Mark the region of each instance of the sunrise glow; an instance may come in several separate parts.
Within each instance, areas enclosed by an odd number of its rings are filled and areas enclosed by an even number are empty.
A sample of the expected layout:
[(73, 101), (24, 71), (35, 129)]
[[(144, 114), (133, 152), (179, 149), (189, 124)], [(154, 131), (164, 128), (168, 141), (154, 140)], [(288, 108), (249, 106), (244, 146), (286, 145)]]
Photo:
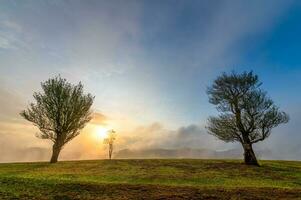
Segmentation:
[(105, 138), (107, 135), (109, 129), (105, 127), (101, 126), (96, 126), (96, 128), (94, 130), (94, 134), (96, 138), (97, 139), (101, 140)]

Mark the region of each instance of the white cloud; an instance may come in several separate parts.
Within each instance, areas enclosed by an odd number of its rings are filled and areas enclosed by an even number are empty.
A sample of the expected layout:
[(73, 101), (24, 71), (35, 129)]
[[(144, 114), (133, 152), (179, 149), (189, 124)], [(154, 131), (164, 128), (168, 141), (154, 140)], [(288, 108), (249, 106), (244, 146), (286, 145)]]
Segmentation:
[(12, 21), (8, 20), (2, 20), (2, 22), (0, 18), (0, 48), (5, 49), (17, 49), (19, 45), (22, 45), (22, 43), (19, 38), (22, 31), (22, 29), (20, 25)]

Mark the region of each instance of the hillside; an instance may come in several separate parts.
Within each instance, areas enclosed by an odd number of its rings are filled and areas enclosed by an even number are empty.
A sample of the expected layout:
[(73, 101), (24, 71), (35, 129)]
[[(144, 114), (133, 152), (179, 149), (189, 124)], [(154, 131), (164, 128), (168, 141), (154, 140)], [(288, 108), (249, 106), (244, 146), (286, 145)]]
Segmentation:
[(110, 160), (76, 161), (60, 162), (56, 164), (41, 163), (26, 163), (0, 164), (0, 195), (1, 199), (232, 199), (301, 199), (301, 162), (287, 161), (261, 161), (261, 167), (253, 167), (242, 165), (240, 160), (199, 160), (185, 159), (169, 160)]
[[(243, 150), (241, 149), (231, 149), (222, 151), (218, 151), (209, 149), (198, 149), (188, 148), (168, 149), (157, 148), (153, 149), (139, 149), (135, 150), (131, 149), (123, 149), (117, 152), (114, 156), (115, 158), (122, 159), (137, 159), (146, 158), (150, 159), (159, 158), (191, 158), (196, 159), (194, 158), (203, 159), (242, 159), (243, 155)], [(257, 154), (258, 158), (265, 157), (271, 157), (271, 151), (267, 150), (258, 150), (260, 151), (256, 151), (256, 156)]]

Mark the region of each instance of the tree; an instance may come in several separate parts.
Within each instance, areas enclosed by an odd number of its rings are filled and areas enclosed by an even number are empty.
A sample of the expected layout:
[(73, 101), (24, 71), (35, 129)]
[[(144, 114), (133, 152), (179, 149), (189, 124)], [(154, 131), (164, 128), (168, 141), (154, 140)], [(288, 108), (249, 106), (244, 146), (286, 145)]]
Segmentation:
[(104, 144), (108, 144), (109, 146), (109, 159), (111, 160), (113, 152), (113, 145), (116, 138), (116, 132), (114, 130), (110, 130), (108, 133), (107, 139), (106, 137), (104, 140)]
[(279, 111), (278, 107), (274, 105), (274, 102), (266, 95), (268, 94), (260, 89), (261, 83), (256, 75), (252, 71), (239, 74), (233, 72), (229, 74), (224, 73), (215, 80), (212, 86), (207, 89), (207, 93), (209, 97), (209, 102), (216, 106), (220, 114), (218, 117), (209, 117), (207, 128), (209, 133), (226, 142), (239, 142), (242, 144), (244, 151), (244, 162), (249, 165), (259, 165), (252, 147), (253, 144), (266, 139), (271, 133), (271, 129), (282, 123), (286, 123), (290, 120), (288, 116), (285, 112)]
[(40, 131), (36, 136), (42, 139), (48, 139), (53, 142), (52, 155), (50, 163), (54, 163), (57, 162), (59, 154), (64, 145), (80, 134), (80, 130), (83, 129), (87, 122), (91, 121), (91, 112), (90, 108), (93, 102), (94, 98), (91, 94), (83, 94), (83, 85), (79, 83), (75, 85), (69, 83), (64, 79), (59, 76), (57, 76), (42, 83), (41, 82), (42, 92), (35, 92), (33, 95), (36, 103), (31, 103), (27, 109), (22, 111), (20, 115), (38, 127)]

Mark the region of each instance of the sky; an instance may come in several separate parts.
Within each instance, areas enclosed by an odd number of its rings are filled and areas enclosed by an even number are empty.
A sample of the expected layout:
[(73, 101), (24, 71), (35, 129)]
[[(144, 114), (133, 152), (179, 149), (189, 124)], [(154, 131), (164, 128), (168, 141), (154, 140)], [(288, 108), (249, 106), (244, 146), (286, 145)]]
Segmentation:
[(207, 148), (221, 150), (241, 147), (237, 144), (226, 144), (207, 134), (205, 128), (207, 117), (217, 114), (215, 107), (209, 103), (206, 89), (218, 75), (224, 72), (240, 72), (253, 70), (263, 83), (262, 87), (281, 109), (290, 114), (290, 122), (274, 129), (270, 137), (266, 141), (256, 144), (256, 149), (269, 149), (275, 156), (266, 159), (301, 159), (301, 137), (298, 124), (301, 124), (301, 59), (301, 25), (301, 4), (297, 1), (289, 0), (221, 1), (223, 0), (186, 1), (168, 0), (140, 1), (126, 0), (98, 1), (94, 0), (84, 1), (39, 1), (35, 0), (13, 1), (0, 0), (0, 161), (35, 160), (38, 156), (20, 156), (19, 152), (25, 149), (42, 148), (51, 149), (51, 143), (34, 137), (38, 130), (19, 116), (19, 112), (33, 101), (32, 93), (41, 90), (40, 83), (59, 74), (70, 82), (75, 84), (81, 81), (84, 85), (84, 90), (96, 96), (92, 107), (95, 117), (76, 139), (65, 147), (61, 155), (61, 159), (80, 159), (101, 158), (105, 157), (105, 147), (98, 138), (93, 135), (98, 126), (115, 129), (119, 135), (117, 142), (117, 149), (130, 148)]

